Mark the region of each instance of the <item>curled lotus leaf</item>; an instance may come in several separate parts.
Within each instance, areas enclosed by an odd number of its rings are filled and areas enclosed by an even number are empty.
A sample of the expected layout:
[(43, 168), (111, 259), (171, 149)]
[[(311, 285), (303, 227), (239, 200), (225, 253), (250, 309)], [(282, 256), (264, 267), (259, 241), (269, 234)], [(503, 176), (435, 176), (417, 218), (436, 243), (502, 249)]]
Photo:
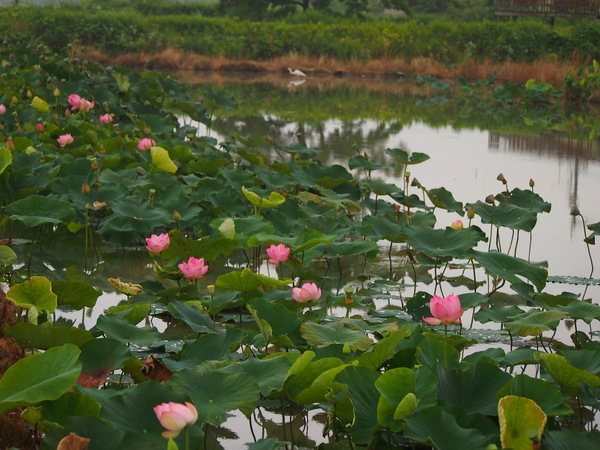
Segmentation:
[(261, 197), (257, 194), (249, 190), (242, 186), (242, 192), (249, 202), (253, 204), (256, 208), (269, 208), (281, 205), (285, 202), (285, 197), (279, 193), (274, 191), (270, 193), (269, 199)]
[(117, 291), (129, 296), (138, 294), (142, 292), (142, 286), (138, 284), (125, 282), (121, 281), (120, 277), (118, 278), (109, 278), (108, 281)]
[(501, 438), (502, 448), (511, 448), (515, 450), (527, 450), (536, 448), (533, 443), (540, 441), (547, 419), (546, 415), (543, 411), (533, 400), (523, 397), (510, 395), (500, 399), (498, 406), (498, 412), (501, 434)]

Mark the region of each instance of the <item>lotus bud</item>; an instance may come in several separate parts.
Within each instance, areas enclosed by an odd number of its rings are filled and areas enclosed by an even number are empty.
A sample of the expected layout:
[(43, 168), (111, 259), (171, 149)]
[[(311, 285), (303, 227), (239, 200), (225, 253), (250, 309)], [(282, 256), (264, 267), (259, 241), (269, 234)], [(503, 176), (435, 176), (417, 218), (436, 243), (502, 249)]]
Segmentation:
[(18, 100), (16, 96), (14, 94), (11, 99), (11, 103), (13, 104), (18, 102)]
[(467, 217), (472, 220), (475, 216), (475, 211), (474, 207), (471, 206), (467, 212)]
[(535, 183), (533, 179), (530, 179), (529, 181), (529, 185), (532, 189), (535, 185)]
[(174, 210), (173, 213), (173, 220), (175, 220), (177, 222), (181, 221), (181, 214), (176, 210)]
[(30, 98), (32, 97), (32, 93), (31, 90), (27, 90), (26, 95), (29, 99)]
[(14, 143), (10, 137), (6, 139), (6, 149), (7, 147), (10, 151), (14, 151), (15, 150), (15, 146)]
[(485, 202), (493, 205), (495, 201), (495, 200), (494, 196), (490, 194), (485, 198)]
[(6, 108), (4, 104), (0, 104), (0, 115), (2, 115), (6, 113)]
[(451, 228), (455, 229), (456, 230), (462, 230), (464, 227), (463, 222), (459, 219), (456, 220), (451, 223)]
[(86, 182), (84, 182), (82, 186), (82, 194), (87, 195), (89, 195), (91, 191), (91, 189), (88, 183)]
[(71, 113), (68, 107), (65, 111), (65, 117), (68, 117), (66, 118), (70, 117)]
[(214, 296), (215, 292), (215, 285), (208, 285), (207, 288), (208, 291), (210, 296)]
[(136, 170), (136, 174), (139, 176), (143, 176), (147, 173), (146, 172), (142, 167), (137, 167)]
[(60, 91), (58, 87), (54, 89), (53, 94), (55, 97), (59, 97), (60, 95)]

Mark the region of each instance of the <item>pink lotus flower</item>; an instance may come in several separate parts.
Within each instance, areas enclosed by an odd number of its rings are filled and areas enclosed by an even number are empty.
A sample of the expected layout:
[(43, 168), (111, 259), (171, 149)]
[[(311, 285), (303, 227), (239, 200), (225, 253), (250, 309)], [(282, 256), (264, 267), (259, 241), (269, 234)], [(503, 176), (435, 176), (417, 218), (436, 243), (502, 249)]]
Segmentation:
[(81, 97), (79, 95), (75, 94), (71, 94), (68, 98), (68, 102), (72, 107), (71, 109), (73, 110), (78, 109), (81, 101)]
[(422, 319), (427, 323), (431, 325), (437, 325), (442, 324), (446, 325), (452, 323), (456, 324), (460, 323), (460, 318), (464, 312), (464, 310), (461, 306), (459, 297), (451, 293), (448, 297), (444, 298), (434, 295), (430, 301), (430, 308), (431, 314), (435, 317), (429, 317)]
[(61, 135), (57, 140), (60, 146), (60, 147), (64, 147), (67, 145), (71, 144), (74, 140), (71, 134), (64, 134), (66, 135)]
[(151, 235), (151, 237), (146, 239), (147, 244), (146, 248), (151, 252), (157, 254), (164, 250), (168, 247), (170, 243), (170, 239), (168, 234), (164, 233), (159, 235)]
[(79, 109), (84, 112), (89, 112), (95, 105), (96, 104), (92, 101), (87, 100), (85, 99), (81, 99), (79, 106)]
[(463, 222), (459, 219), (456, 220), (451, 223), (451, 228), (455, 229), (456, 230), (462, 230), (464, 227)]
[(198, 259), (192, 256), (188, 259), (188, 263), (184, 262), (177, 264), (182, 273), (186, 276), (191, 280), (202, 278), (204, 274), (206, 274), (210, 266), (204, 264), (204, 258)]
[(156, 146), (156, 142), (152, 139), (148, 138), (144, 138), (139, 141), (138, 140), (137, 149), (143, 151), (148, 150), (152, 147)]
[(198, 413), (194, 405), (188, 402), (184, 404), (173, 402), (163, 403), (154, 407), (153, 409), (160, 423), (167, 431), (161, 433), (164, 438), (176, 438), (185, 427), (194, 424), (198, 419)]
[(103, 124), (109, 124), (113, 122), (113, 118), (110, 114), (106, 113), (106, 114), (100, 116), (99, 119), (100, 123)]
[(4, 104), (0, 104), (0, 115), (2, 115), (6, 113), (6, 108)]
[(75, 110), (79, 109), (84, 112), (90, 111), (94, 107), (95, 103), (84, 98), (83, 98), (76, 94), (71, 94), (68, 98), (68, 102), (71, 106), (71, 110)]
[(268, 248), (267, 247), (266, 252), (269, 257), (268, 263), (276, 265), (287, 260), (290, 252), (290, 248), (285, 246), (284, 244), (280, 244), (276, 246), (273, 244)]
[(292, 288), (292, 297), (297, 301), (303, 303), (319, 299), (321, 296), (321, 291), (315, 283), (304, 283), (301, 288)]
[(37, 123), (36, 126), (36, 130), (39, 132), (43, 132), (44, 130), (44, 124), (42, 123)]

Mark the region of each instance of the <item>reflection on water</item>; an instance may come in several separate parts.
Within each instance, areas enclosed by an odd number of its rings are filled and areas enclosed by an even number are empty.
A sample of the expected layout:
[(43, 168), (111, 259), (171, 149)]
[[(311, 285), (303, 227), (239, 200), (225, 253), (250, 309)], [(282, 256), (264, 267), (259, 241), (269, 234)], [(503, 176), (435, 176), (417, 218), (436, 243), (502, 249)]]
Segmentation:
[[(263, 79), (258, 83), (238, 83), (233, 80), (221, 80), (215, 85), (200, 85), (200, 90), (216, 87), (240, 98), (240, 109), (235, 112), (215, 116), (211, 131), (199, 125), (198, 135), (210, 134), (219, 140), (228, 139), (234, 131), (245, 138), (256, 139), (266, 135), (276, 142), (289, 143), (304, 141), (308, 146), (322, 149), (322, 162), (347, 166), (347, 161), (358, 153), (368, 153), (371, 160), (390, 163), (394, 160), (385, 154), (385, 148), (401, 148), (411, 152), (422, 152), (432, 157), (427, 162), (407, 168), (413, 176), (427, 189), (445, 186), (457, 200), (468, 204), (504, 190), (497, 176), (503, 174), (510, 188), (528, 189), (530, 180), (535, 182), (535, 191), (553, 205), (551, 213), (539, 215), (538, 223), (531, 237), (531, 261), (547, 262), (550, 275), (573, 275), (585, 277), (590, 275), (590, 263), (583, 237), (590, 231), (583, 227), (580, 219), (569, 214), (576, 205), (588, 224), (599, 222), (600, 214), (596, 197), (600, 186), (600, 141), (579, 140), (557, 132), (535, 134), (489, 131), (483, 127), (475, 114), (470, 122), (460, 114), (447, 115), (446, 103), (411, 115), (411, 108), (428, 101), (435, 92), (428, 88), (411, 94), (408, 82), (373, 80), (372, 96), (380, 105), (373, 105), (363, 91), (369, 89), (371, 81), (352, 79), (347, 87), (342, 84), (345, 80), (333, 79), (330, 91), (322, 79), (308, 79), (302, 86), (287, 87), (288, 78), (269, 84)], [(403, 167), (396, 166), (372, 174), (402, 186)], [(459, 216), (438, 214), (438, 227), (444, 227)], [(258, 149), (270, 159), (279, 158), (271, 146), (266, 145)], [(596, 261), (600, 255), (598, 246), (591, 246), (592, 256)], [(561, 293), (567, 287), (560, 285), (547, 288)], [(520, 245), (524, 253), (516, 256), (528, 257), (527, 245)], [(495, 116), (515, 115), (498, 110)], [(352, 101), (353, 94), (360, 100), (358, 104)], [(517, 117), (514, 123), (523, 123), (523, 118)], [(290, 105), (289, 109), (282, 108), (281, 104)]]

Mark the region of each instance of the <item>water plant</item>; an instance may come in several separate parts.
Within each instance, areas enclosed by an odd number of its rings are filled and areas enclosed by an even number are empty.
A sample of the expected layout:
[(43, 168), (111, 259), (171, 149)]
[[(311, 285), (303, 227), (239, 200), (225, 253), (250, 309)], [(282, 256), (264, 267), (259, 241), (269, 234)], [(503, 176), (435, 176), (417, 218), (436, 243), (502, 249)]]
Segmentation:
[[(104, 67), (51, 52), (42, 45), (6, 37), (1, 68), (0, 188), (4, 245), (0, 246), (0, 269), (7, 286), (1, 336), (27, 350), (0, 378), (0, 412), (18, 409), (45, 447), (56, 447), (76, 436), (88, 440), (89, 448), (218, 448), (217, 436), (228, 428), (232, 412), (265, 429), (247, 448), (289, 448), (299, 444), (314, 448), (410, 448), (418, 445), (446, 449), (536, 448), (594, 447), (600, 439), (594, 419), (600, 386), (599, 347), (592, 324), (600, 318), (600, 307), (584, 295), (573, 292), (552, 293), (546, 286), (552, 269), (531, 262), (515, 235), (533, 232), (539, 215), (550, 212), (550, 206), (533, 188), (502, 185), (500, 193), (464, 204), (443, 187), (425, 187), (404, 170), (428, 157), (391, 147), (381, 160), (358, 152), (346, 165), (321, 163), (318, 149), (301, 144), (268, 143), (273, 152), (263, 153), (255, 142), (234, 135), (220, 143), (181, 120), (183, 114), (210, 127), (212, 114), (202, 102), (190, 98), (185, 87), (168, 75)], [(134, 280), (107, 277), (106, 260), (116, 253), (112, 263), (132, 254), (144, 268)], [(306, 440), (293, 426), (296, 416), (304, 421), (308, 412), (319, 412), (323, 441)], [(405, 171), (400, 187), (377, 178), (379, 170), (394, 165)], [(589, 331), (578, 328), (566, 339), (555, 334), (566, 321), (588, 323)], [(466, 217), (468, 222), (437, 223), (440, 210)], [(97, 303), (103, 292), (118, 292), (118, 301), (108, 306)], [(92, 253), (81, 251), (81, 234), (95, 243)], [(585, 240), (592, 246), (600, 224), (592, 223)], [(573, 280), (575, 288), (600, 282), (590, 277)], [(279, 432), (269, 432), (272, 412), (280, 419)], [(215, 103), (232, 104), (226, 95), (211, 94)], [(79, 251), (71, 255), (65, 241), (79, 241)], [(56, 240), (61, 252), (39, 252)], [(89, 310), (100, 310), (92, 324), (85, 324)], [(83, 311), (81, 319), (68, 318), (71, 311)], [(63, 146), (58, 139), (67, 134), (73, 141)]]

